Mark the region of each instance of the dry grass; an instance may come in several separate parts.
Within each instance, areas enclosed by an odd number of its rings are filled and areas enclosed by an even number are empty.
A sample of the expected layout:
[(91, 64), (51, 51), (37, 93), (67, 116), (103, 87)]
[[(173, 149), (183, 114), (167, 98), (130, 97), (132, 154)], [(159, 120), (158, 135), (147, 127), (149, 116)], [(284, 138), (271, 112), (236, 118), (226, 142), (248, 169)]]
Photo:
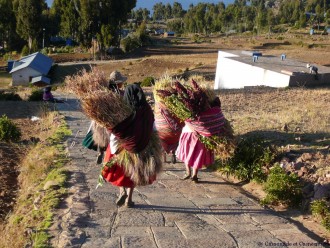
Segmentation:
[(34, 135), (41, 140), (37, 145), (30, 147), (29, 151), (24, 153), (24, 159), (21, 160), (19, 166), (20, 174), (18, 179), (20, 188), (19, 194), (17, 196), (17, 203), (14, 209), (8, 216), (5, 223), (0, 224), (1, 235), (0, 238), (0, 247), (11, 247), (15, 248), (22, 247), (31, 242), (36, 245), (37, 240), (31, 240), (39, 235), (35, 231), (41, 230), (47, 226), (51, 220), (51, 210), (59, 199), (52, 199), (52, 195), (58, 194), (48, 190), (48, 195), (43, 193), (42, 186), (46, 178), (53, 178), (50, 180), (56, 180), (64, 175), (55, 173), (52, 169), (56, 168), (56, 159), (59, 153), (58, 149), (48, 144), (46, 139), (53, 135), (59, 128), (61, 121), (57, 113), (52, 112), (49, 114), (45, 114), (40, 122), (38, 130)]
[(70, 92), (76, 94), (79, 99), (83, 98), (89, 94), (95, 92), (95, 91), (106, 90), (108, 87), (109, 83), (106, 77), (104, 72), (94, 67), (95, 68), (92, 67), (90, 71), (83, 69), (76, 74), (72, 76), (67, 76), (65, 80), (65, 88)]
[(8, 88), (12, 80), (12, 78), (10, 74), (6, 72), (0, 72), (0, 89)]
[(234, 130), (237, 135), (243, 135), (249, 133), (258, 133), (272, 138), (274, 142), (287, 144), (291, 142), (298, 144), (302, 142), (309, 142), (323, 144), (329, 144), (330, 140), (329, 134), (330, 132), (330, 111), (327, 107), (330, 88), (316, 89), (295, 88), (289, 89), (265, 89), (239, 90), (224, 90), (219, 93), (222, 103), (223, 112), (233, 125)]

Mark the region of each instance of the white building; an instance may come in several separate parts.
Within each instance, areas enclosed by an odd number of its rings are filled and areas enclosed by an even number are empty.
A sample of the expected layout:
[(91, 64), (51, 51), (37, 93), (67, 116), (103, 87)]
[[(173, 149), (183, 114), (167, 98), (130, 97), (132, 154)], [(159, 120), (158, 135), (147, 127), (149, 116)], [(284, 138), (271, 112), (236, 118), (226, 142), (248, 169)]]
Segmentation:
[(12, 86), (16, 86), (20, 85), (27, 86), (33, 82), (35, 83), (38, 78), (43, 79), (43, 81), (48, 81), (46, 78), (53, 64), (53, 60), (47, 56), (38, 52), (21, 58), (20, 60), (14, 62), (12, 69), (9, 73), (13, 74), (12, 75)]
[(310, 74), (305, 62), (301, 62), (288, 59), (284, 54), (277, 56), (265, 56), (258, 52), (236, 51), (225, 52), (219, 50), (214, 88), (217, 89), (235, 89), (254, 86), (284, 87), (293, 86), (306, 86), (330, 84), (330, 68), (323, 66), (317, 66), (319, 74), (318, 75)]

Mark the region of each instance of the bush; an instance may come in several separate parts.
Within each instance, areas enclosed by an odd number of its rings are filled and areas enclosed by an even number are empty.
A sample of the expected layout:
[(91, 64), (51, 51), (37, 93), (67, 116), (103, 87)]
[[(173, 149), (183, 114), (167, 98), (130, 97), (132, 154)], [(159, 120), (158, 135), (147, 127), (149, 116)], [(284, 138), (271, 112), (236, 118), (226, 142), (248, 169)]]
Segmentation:
[(126, 38), (122, 39), (121, 44), (122, 47), (125, 52), (130, 52), (142, 46), (141, 41), (135, 36), (127, 36)]
[(3, 115), (0, 119), (0, 141), (7, 141), (5, 142), (11, 141), (15, 141), (13, 142), (19, 141), (20, 137), (21, 137), (21, 133), (17, 126), (5, 115)]
[(30, 96), (29, 95), (28, 101), (42, 101), (43, 99), (43, 91), (39, 89), (33, 89)]
[(27, 45), (26, 45), (22, 48), (21, 55), (21, 56), (25, 56), (29, 54), (29, 49)]
[(140, 86), (143, 87), (152, 87), (150, 86), (154, 85), (155, 80), (154, 79), (153, 77), (147, 77), (143, 79)]
[(313, 216), (321, 218), (321, 223), (329, 232), (330, 230), (330, 209), (326, 200), (322, 199), (323, 200), (316, 200), (311, 203), (311, 208), (312, 214)]
[(233, 157), (227, 161), (220, 161), (220, 166), (219, 171), (225, 174), (230, 175), (236, 176), (239, 180), (254, 180), (258, 182), (263, 182), (267, 179), (267, 174), (266, 172), (275, 158), (276, 154), (275, 149), (265, 144), (265, 141), (258, 137), (251, 137), (243, 139), (238, 143)]
[(17, 94), (12, 92), (8, 93), (2, 92), (0, 90), (0, 101), (20, 101), (23, 99)]
[(277, 204), (281, 203), (290, 206), (297, 206), (301, 201), (302, 197), (302, 193), (301, 186), (298, 176), (294, 174), (287, 174), (285, 170), (283, 170), (278, 164), (272, 168), (265, 184), (264, 189), (267, 194), (266, 196), (262, 201), (263, 204)]

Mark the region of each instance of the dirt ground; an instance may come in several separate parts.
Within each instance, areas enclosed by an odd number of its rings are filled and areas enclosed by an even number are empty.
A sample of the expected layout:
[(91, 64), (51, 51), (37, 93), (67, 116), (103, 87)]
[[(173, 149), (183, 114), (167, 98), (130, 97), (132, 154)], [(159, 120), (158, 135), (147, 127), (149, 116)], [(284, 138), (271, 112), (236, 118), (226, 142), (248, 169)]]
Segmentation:
[[(114, 70), (118, 70), (128, 77), (128, 83), (141, 81), (148, 76), (159, 78), (165, 74), (183, 76), (190, 74), (201, 74), (212, 83), (215, 76), (215, 72), (218, 50), (232, 49), (247, 50), (257, 50), (266, 54), (278, 56), (284, 52), (290, 58), (319, 65), (330, 66), (330, 36), (304, 37), (290, 34), (281, 39), (277, 36), (271, 37), (223, 37), (222, 39), (205, 37), (203, 43), (194, 43), (189, 39), (176, 38), (168, 39), (168, 43), (161, 42), (162, 46), (154, 46), (142, 48), (129, 56), (120, 60), (104, 61), (73, 61), (60, 64), (57, 69), (59, 82), (67, 75), (91, 64), (95, 64), (108, 75)], [(318, 111), (324, 110), (322, 103), (327, 104), (330, 91), (328, 87), (323, 92), (301, 89), (285, 92), (276, 91), (269, 93), (265, 92), (255, 97), (251, 94), (232, 92), (219, 92), (224, 107), (224, 111), (232, 122), (236, 133), (240, 135), (265, 128), (266, 119), (281, 112), (283, 119), (292, 114), (287, 106), (295, 106), (294, 110), (299, 111), (299, 104), (303, 105), (307, 103), (313, 108), (315, 101), (319, 103), (317, 107)], [(16, 179), (19, 172), (19, 159), (24, 154), (26, 141), (17, 146), (0, 142), (0, 220), (5, 218), (6, 214), (13, 208), (18, 188)], [(10, 118), (19, 126), (23, 134), (23, 140), (28, 141), (35, 136), (35, 127), (30, 117), (37, 115), (40, 108), (39, 103), (25, 102), (0, 102), (0, 115), (6, 114)], [(295, 212), (285, 211), (286, 214), (321, 236), (330, 239), (330, 234), (325, 232), (311, 217)], [(310, 134), (317, 132), (322, 133), (327, 145), (329, 145), (329, 125), (324, 124), (322, 131), (311, 128), (308, 122), (298, 122), (292, 121), (290, 128), (296, 128), (298, 124), (304, 132)], [(261, 188), (250, 184), (245, 186), (245, 189), (256, 197), (262, 197), (263, 192)], [(272, 124), (272, 135), (279, 137), (280, 130), (285, 121)], [(266, 110), (258, 115), (266, 118), (261, 120), (256, 117), (255, 109), (260, 110), (260, 100)], [(323, 115), (329, 122), (330, 112), (323, 111)], [(279, 139), (279, 141), (287, 138), (284, 133)], [(268, 101), (270, 96), (277, 101)], [(323, 137), (316, 136), (312, 141)], [(277, 110), (272, 107), (277, 104)], [(303, 96), (310, 96), (307, 100)], [(258, 125), (251, 125), (251, 123), (258, 123)], [(311, 142), (311, 138), (305, 143)]]

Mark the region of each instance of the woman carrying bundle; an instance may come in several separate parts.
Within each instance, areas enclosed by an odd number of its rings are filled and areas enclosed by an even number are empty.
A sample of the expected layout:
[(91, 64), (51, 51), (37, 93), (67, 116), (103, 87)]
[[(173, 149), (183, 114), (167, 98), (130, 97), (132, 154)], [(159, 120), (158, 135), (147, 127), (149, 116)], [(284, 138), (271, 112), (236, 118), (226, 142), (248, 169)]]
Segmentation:
[(102, 171), (102, 177), (107, 181), (116, 186), (120, 187), (120, 192), (119, 197), (115, 203), (119, 206), (125, 204), (126, 207), (133, 207), (134, 203), (132, 200), (133, 191), (135, 186), (151, 184), (156, 178), (156, 174), (160, 172), (161, 166), (161, 162), (159, 158), (160, 145), (156, 135), (153, 129), (154, 118), (153, 113), (140, 86), (135, 83), (126, 87), (124, 94), (124, 100), (132, 107), (133, 112), (130, 116), (110, 130), (111, 132), (110, 143), (107, 149), (104, 161), (106, 165)]
[(191, 178), (192, 182), (198, 183), (198, 171), (204, 166), (210, 165), (214, 163), (214, 152), (211, 150), (206, 148), (206, 146), (200, 141), (201, 137), (209, 137), (215, 135), (219, 135), (224, 125), (224, 117), (221, 111), (219, 97), (213, 100), (210, 106), (210, 108), (203, 112), (199, 113), (194, 120), (189, 119), (185, 121), (185, 125), (182, 131), (178, 147), (176, 151), (176, 155), (179, 159), (185, 163), (185, 167), (186, 171), (184, 176), (181, 180), (186, 180)]
[(165, 151), (164, 156), (164, 161), (165, 163), (166, 154), (171, 154), (172, 156), (171, 161), (174, 165), (176, 162), (176, 157), (175, 152), (177, 148), (181, 132), (184, 125), (179, 119), (168, 111), (164, 105), (159, 102), (156, 102), (155, 111), (155, 126), (158, 132), (159, 138), (164, 151)]
[(157, 96), (160, 100), (159, 101), (165, 105), (169, 111), (179, 119), (185, 123), (181, 133), (178, 146), (176, 153), (177, 158), (185, 163), (186, 173), (182, 179), (186, 180), (191, 178), (193, 182), (198, 183), (198, 172), (203, 166), (207, 166), (214, 163), (214, 158), (215, 154), (223, 160), (231, 156), (233, 149), (233, 135), (231, 127), (225, 119), (222, 113), (220, 100), (210, 90), (199, 87), (195, 81), (191, 79), (191, 85), (184, 85), (177, 81), (171, 89), (163, 89), (157, 90)]
[[(86, 136), (82, 142), (83, 146), (89, 149), (94, 150), (98, 152), (96, 163), (101, 164), (103, 160), (104, 156), (104, 153), (109, 143), (109, 138), (110, 134), (107, 129), (102, 126), (98, 124), (93, 120), (92, 120), (89, 128), (87, 132)], [(128, 77), (123, 76), (119, 71), (113, 71), (110, 75), (109, 80), (109, 84), (108, 86), (110, 90), (118, 94), (123, 95), (123, 86)]]

